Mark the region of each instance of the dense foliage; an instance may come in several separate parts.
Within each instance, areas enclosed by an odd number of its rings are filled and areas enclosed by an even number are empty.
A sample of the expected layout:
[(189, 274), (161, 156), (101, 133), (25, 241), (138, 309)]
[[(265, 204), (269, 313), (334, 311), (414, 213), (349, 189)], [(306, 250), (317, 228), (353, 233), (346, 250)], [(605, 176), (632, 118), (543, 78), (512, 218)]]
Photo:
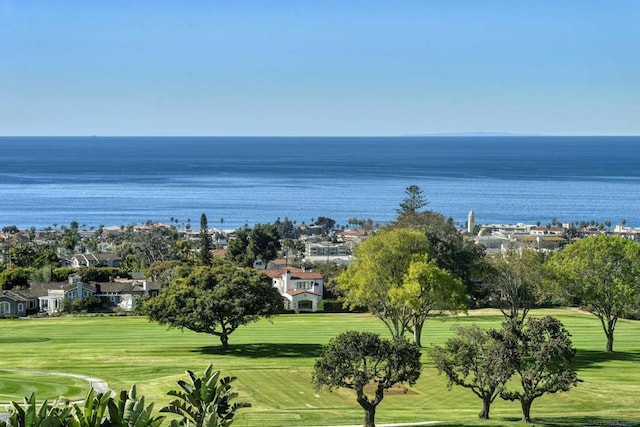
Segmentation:
[(157, 297), (147, 300), (143, 309), (150, 319), (173, 327), (184, 328), (197, 332), (212, 334), (218, 336), (223, 347), (227, 349), (230, 335), (240, 326), (280, 311), (283, 303), (279, 292), (273, 287), (269, 278), (261, 272), (250, 268), (235, 266), (227, 262), (221, 262), (212, 267), (200, 266), (195, 268), (185, 277), (179, 277), (173, 280), (170, 285), (164, 288)]
[(394, 338), (402, 338), (407, 331), (413, 332), (414, 342), (419, 345), (423, 325), (428, 315), (435, 311), (463, 309), (466, 305), (465, 288), (461, 282), (430, 259), (429, 246), (423, 233), (417, 230), (397, 228), (381, 231), (362, 242), (355, 250), (353, 261), (338, 278), (339, 288), (345, 296), (345, 301), (352, 307), (365, 306), (385, 324)]
[(507, 350), (506, 359), (519, 377), (520, 386), (514, 388), (510, 386), (499, 394), (503, 399), (520, 402), (522, 410), (522, 422), (531, 422), (530, 412), (533, 401), (545, 394), (566, 391), (576, 386), (579, 380), (572, 362), (576, 352), (572, 345), (569, 333), (558, 319), (550, 316), (546, 316), (542, 318), (529, 318), (524, 325), (516, 320), (506, 322), (497, 338)]
[(482, 400), (483, 407), (479, 414), (479, 418), (488, 420), (490, 413), (490, 407), (494, 400), (498, 397), (513, 374), (514, 370), (512, 365), (508, 359), (503, 343), (494, 338), (494, 331), (483, 331), (477, 325), (465, 327), (458, 326), (454, 328), (456, 335), (448, 340), (444, 346), (435, 346), (430, 352), (438, 371), (445, 374), (448, 379), (448, 388), (455, 384), (469, 389)]
[[(146, 405), (144, 396), (137, 397), (135, 384), (128, 392), (123, 390), (118, 393), (106, 392), (97, 392), (92, 388), (82, 404), (72, 403), (62, 397), (52, 404), (46, 401), (38, 405), (34, 394), (24, 400), (23, 405), (12, 401), (7, 420), (0, 420), (0, 427), (159, 427), (166, 417), (153, 414), (153, 403)], [(232, 422), (237, 410), (252, 406), (243, 402), (233, 402), (237, 397), (237, 393), (232, 392), (231, 385), (235, 377), (220, 377), (220, 371), (214, 371), (211, 364), (205, 369), (203, 377), (199, 377), (190, 371), (186, 371), (190, 382), (178, 381), (179, 389), (166, 393), (177, 398), (159, 412), (177, 413), (181, 418), (170, 422), (171, 427), (187, 426), (202, 427), (228, 427)]]
[(614, 333), (618, 319), (634, 312), (640, 305), (640, 243), (617, 236), (600, 235), (579, 240), (553, 255), (549, 263), (550, 268), (555, 274), (555, 293), (563, 300), (576, 302), (599, 318), (607, 340), (606, 352), (613, 352)]
[(356, 400), (365, 412), (364, 426), (375, 426), (375, 415), (377, 407), (384, 397), (384, 392), (398, 383), (415, 384), (420, 375), (422, 368), (420, 361), (420, 351), (419, 347), (403, 339), (387, 340), (381, 338), (377, 334), (366, 332), (348, 331), (331, 340), (324, 348), (320, 357), (315, 363), (313, 375), (313, 381), (316, 386), (325, 386), (330, 389), (342, 387), (352, 389), (356, 392)]

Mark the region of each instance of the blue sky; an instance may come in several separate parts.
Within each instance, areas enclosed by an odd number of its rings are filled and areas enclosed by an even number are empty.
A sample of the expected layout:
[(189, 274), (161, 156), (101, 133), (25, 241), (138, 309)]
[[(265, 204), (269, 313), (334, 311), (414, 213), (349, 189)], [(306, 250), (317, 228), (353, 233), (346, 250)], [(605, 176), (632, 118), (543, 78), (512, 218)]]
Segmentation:
[(92, 1), (0, 0), (0, 135), (394, 135), (463, 132), (505, 132), (574, 135), (640, 135), (640, 2), (636, 0), (444, 1), (299, 1), (277, 0), (195, 1), (129, 0)]

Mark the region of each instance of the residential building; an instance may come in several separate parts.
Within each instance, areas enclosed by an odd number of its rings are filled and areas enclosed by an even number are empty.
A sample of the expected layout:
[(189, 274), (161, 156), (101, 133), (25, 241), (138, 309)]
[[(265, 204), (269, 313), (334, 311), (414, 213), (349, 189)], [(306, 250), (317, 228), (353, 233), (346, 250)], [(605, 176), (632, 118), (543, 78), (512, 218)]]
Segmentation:
[(276, 287), (284, 299), (285, 309), (292, 310), (296, 312), (305, 311), (309, 311), (314, 312), (318, 310), (319, 303), (322, 299), (323, 293), (323, 277), (319, 272), (307, 271), (297, 268), (289, 268), (274, 270), (262, 270), (266, 275), (272, 279), (273, 286)]

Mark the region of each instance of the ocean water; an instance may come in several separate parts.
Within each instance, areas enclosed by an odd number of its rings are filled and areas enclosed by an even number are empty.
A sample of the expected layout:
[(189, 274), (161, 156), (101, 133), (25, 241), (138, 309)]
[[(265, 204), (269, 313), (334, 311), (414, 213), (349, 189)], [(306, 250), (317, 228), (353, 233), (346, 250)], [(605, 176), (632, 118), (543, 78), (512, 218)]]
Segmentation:
[(378, 138), (272, 137), (251, 138), (247, 137), (0, 137), (0, 226), (11, 225), (42, 228), (76, 221), (86, 227), (137, 224), (150, 220), (164, 222), (176, 217), (181, 225), (189, 222), (198, 229), (200, 215), (205, 212), (211, 226), (231, 228), (275, 221), (278, 217), (307, 223), (319, 216), (328, 216), (345, 225), (353, 217), (382, 222), (392, 220), (408, 185), (419, 185), (430, 203), (427, 208), (443, 213), (463, 225), (469, 211), (474, 209), (477, 223), (548, 223), (554, 217), (561, 221), (589, 220), (619, 222), (624, 218), (630, 226), (640, 226), (640, 137), (382, 137)]

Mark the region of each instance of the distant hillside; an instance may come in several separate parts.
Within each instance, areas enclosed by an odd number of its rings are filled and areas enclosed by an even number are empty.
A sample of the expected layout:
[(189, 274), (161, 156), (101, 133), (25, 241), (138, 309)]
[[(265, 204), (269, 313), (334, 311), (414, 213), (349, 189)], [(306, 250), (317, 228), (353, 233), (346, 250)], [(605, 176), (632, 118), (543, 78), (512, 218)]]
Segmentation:
[(548, 136), (543, 134), (527, 133), (501, 132), (444, 132), (442, 133), (436, 133), (414, 134), (402, 135), (405, 136), (436, 136), (441, 137), (446, 136), (450, 136), (454, 137), (459, 136), (473, 137), (476, 136), (483, 137), (506, 136), (510, 137), (525, 136)]

